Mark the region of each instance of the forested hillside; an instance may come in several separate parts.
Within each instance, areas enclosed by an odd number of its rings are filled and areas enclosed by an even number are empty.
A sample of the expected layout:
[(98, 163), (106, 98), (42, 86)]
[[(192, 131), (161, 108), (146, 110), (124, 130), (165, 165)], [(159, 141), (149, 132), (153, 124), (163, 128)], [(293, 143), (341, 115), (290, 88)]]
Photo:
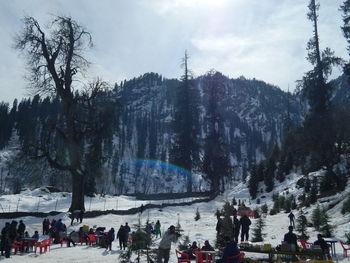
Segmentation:
[[(250, 80), (243, 77), (231, 79), (218, 72), (210, 72), (193, 80), (194, 87), (198, 92), (199, 112), (196, 130), (199, 145), (198, 156), (199, 160), (190, 172), (171, 164), (176, 123), (177, 92), (181, 84), (181, 80), (163, 78), (154, 72), (115, 85), (114, 89), (103, 91), (98, 98), (92, 101), (92, 105), (98, 109), (99, 114), (88, 119), (101, 129), (97, 136), (86, 138), (81, 146), (88, 150), (88, 179), (86, 183), (86, 193), (91, 194), (95, 192), (112, 194), (133, 193), (187, 192), (188, 176), (192, 178), (192, 191), (211, 190), (203, 172), (203, 163), (205, 142), (210, 128), (210, 97), (216, 87), (221, 87), (221, 91), (214, 91), (218, 94), (216, 115), (221, 119), (223, 147), (227, 150), (231, 170), (229, 176), (224, 178), (225, 185), (233, 180), (244, 180), (250, 165), (266, 158), (273, 146), (281, 144), (287, 127), (299, 125), (303, 119), (306, 104), (296, 96), (282, 91), (276, 87), (254, 79)], [(1, 147), (1, 191), (18, 191), (23, 187), (34, 187), (48, 184), (63, 190), (70, 190), (70, 178), (66, 172), (51, 168), (49, 163), (42, 158), (44, 147), (49, 147), (61, 152), (58, 156), (65, 158), (65, 147), (58, 137), (59, 130), (52, 130), (53, 123), (61, 121), (62, 108), (60, 100), (37, 97), (16, 102), (11, 106), (1, 103), (1, 111), (0, 143)], [(48, 137), (57, 139), (49, 140), (56, 143), (47, 146), (45, 141)]]

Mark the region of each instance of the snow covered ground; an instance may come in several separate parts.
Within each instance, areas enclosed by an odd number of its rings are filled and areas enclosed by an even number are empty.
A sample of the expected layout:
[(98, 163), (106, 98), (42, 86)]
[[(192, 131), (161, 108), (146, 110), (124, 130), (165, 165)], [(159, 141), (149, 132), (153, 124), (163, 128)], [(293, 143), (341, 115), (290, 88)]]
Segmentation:
[[(188, 235), (191, 241), (198, 241), (202, 247), (206, 239), (215, 244), (216, 209), (221, 209), (226, 200), (232, 201), (233, 197), (242, 201), (252, 208), (259, 207), (254, 201), (250, 203), (248, 191), (243, 184), (237, 184), (233, 189), (229, 190), (223, 195), (207, 203), (201, 203), (188, 206), (178, 206), (159, 209), (146, 209), (141, 216), (141, 220), (144, 225), (148, 218), (152, 223), (160, 220), (163, 232), (171, 225), (177, 225), (178, 219), (184, 231), (184, 235)], [(115, 240), (112, 252), (101, 248), (76, 245), (78, 246), (69, 248), (53, 245), (50, 252), (36, 255), (33, 253), (13, 256), (9, 259), (2, 258), (3, 262), (72, 262), (96, 262), (101, 261), (106, 262), (119, 262), (120, 251)], [(19, 195), (0, 196), (2, 207), (16, 212), (18, 199), (21, 199), (18, 211), (37, 211), (38, 201), (40, 195), (39, 212), (44, 212), (52, 211), (58, 199), (60, 203), (59, 210), (63, 213), (48, 218), (61, 218), (68, 227), (68, 231), (79, 230), (80, 224), (70, 226), (70, 220), (66, 213), (70, 202), (70, 195), (59, 193), (50, 194), (37, 190), (33, 191), (26, 191)], [(266, 234), (264, 243), (269, 243), (276, 246), (282, 242), (284, 234), (288, 231), (289, 215), (283, 212), (273, 216), (268, 215), (265, 220), (266, 226), (263, 232)], [(124, 209), (141, 206), (149, 201), (139, 201), (127, 196), (111, 197), (91, 198), (91, 210), (104, 210), (107, 204), (114, 204), (114, 209)], [(92, 227), (94, 225), (117, 229), (127, 221), (131, 227), (137, 223), (139, 215), (105, 215), (94, 218), (86, 218), (83, 223)], [(344, 240), (344, 233), (350, 232), (350, 215), (344, 216), (340, 213), (342, 202), (341, 201), (330, 210), (331, 222), (335, 228), (334, 237), (340, 240)], [(300, 176), (292, 175), (284, 183), (276, 188), (275, 192), (282, 193), (286, 191), (295, 195), (300, 191), (294, 185)], [(24, 221), (30, 234), (37, 230), (41, 231), (42, 218), (24, 217)], [(336, 196), (322, 201), (322, 205), (339, 200), (343, 200), (348, 190)], [(339, 243), (336, 243), (337, 261), (348, 261), (341, 256), (343, 251)], [(265, 198), (261, 199), (261, 204), (265, 203), (272, 208), (271, 194), (265, 194)], [(179, 244), (172, 244), (170, 262), (177, 262), (175, 254), (175, 248)], [(309, 227), (310, 242), (316, 240), (317, 233)], [(198, 221), (194, 221), (195, 213), (198, 207), (201, 217)], [(2, 228), (6, 222), (11, 220), (0, 219), (0, 227)], [(314, 206), (304, 210), (309, 217)], [(86, 207), (89, 211), (90, 199), (87, 198)], [(152, 203), (173, 202), (175, 201), (152, 201)], [(256, 220), (252, 218), (252, 228)], [(293, 213), (298, 216), (296, 209)], [(160, 237), (155, 242), (159, 243)], [(256, 255), (246, 255), (256, 257)]]

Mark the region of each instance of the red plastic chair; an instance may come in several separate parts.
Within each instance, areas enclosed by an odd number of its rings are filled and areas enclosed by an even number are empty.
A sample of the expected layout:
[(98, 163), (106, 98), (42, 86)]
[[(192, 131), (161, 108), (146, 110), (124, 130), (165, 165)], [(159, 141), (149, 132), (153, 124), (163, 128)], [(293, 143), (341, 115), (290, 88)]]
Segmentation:
[(313, 244), (308, 242), (305, 240), (301, 240), (303, 239), (299, 240), (300, 243), (303, 249), (310, 249), (311, 245), (313, 245)]
[(190, 258), (189, 260), (189, 255), (185, 253), (179, 252), (181, 251), (176, 250), (176, 254), (178, 262), (179, 263), (191, 263)]
[(83, 243), (87, 243), (85, 244), (88, 245), (88, 238), (82, 237), (81, 238), (80, 236), (79, 241), (82, 246)]
[(69, 242), (67, 238), (62, 238), (60, 242), (62, 248), (63, 244), (66, 244), (67, 248), (69, 243)]
[(340, 241), (342, 248), (343, 246), (343, 254), (344, 258), (345, 258), (349, 257), (347, 255), (347, 250), (350, 250), (350, 244), (346, 243), (341, 241), (341, 243)]
[(243, 262), (245, 255), (245, 253), (242, 253), (242, 252), (238, 254), (233, 256), (227, 257), (225, 263), (229, 263), (233, 261), (238, 262), (236, 263), (240, 263)]
[(11, 250), (13, 247), (14, 251), (14, 254), (17, 254), (18, 249), (19, 251), (23, 251), (23, 241), (16, 241), (18, 242), (13, 242), (15, 243), (11, 244)]
[(98, 242), (97, 237), (96, 235), (90, 234), (88, 236), (88, 245), (97, 245)]
[(195, 248), (194, 252), (196, 256), (196, 262), (201, 263), (212, 263), (213, 256), (209, 253), (205, 253), (207, 254), (205, 256), (203, 253), (199, 253), (197, 252), (202, 251), (204, 250), (196, 249)]

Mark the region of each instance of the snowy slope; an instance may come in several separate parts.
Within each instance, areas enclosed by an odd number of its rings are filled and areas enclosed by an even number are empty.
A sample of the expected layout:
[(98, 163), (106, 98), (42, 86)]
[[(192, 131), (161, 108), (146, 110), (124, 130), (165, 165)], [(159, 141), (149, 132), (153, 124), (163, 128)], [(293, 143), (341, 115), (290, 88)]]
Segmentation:
[[(233, 197), (242, 201), (252, 208), (258, 207), (257, 203), (249, 201), (249, 194), (244, 184), (240, 183), (224, 194), (207, 203), (201, 203), (189, 206), (168, 207), (161, 210), (155, 209), (146, 209), (141, 216), (141, 221), (144, 225), (148, 218), (151, 222), (161, 221), (163, 233), (171, 224), (176, 225), (178, 220), (184, 230), (184, 234), (189, 236), (191, 241), (197, 240), (202, 246), (206, 239), (214, 245), (216, 233), (215, 229), (216, 223), (215, 211), (221, 208), (226, 200), (231, 201)], [(17, 255), (3, 261), (6, 262), (96, 262), (100, 260), (107, 262), (119, 262), (119, 250), (116, 242), (113, 243), (113, 251), (108, 252), (101, 248), (82, 246), (68, 248), (57, 245), (53, 245), (50, 252), (38, 256), (33, 254)], [(37, 205), (39, 197), (47, 202), (47, 206), (41, 206), (39, 212), (53, 206), (57, 197), (61, 198), (59, 209), (62, 213), (49, 219), (61, 218), (68, 227), (68, 231), (77, 230), (81, 225), (70, 226), (70, 220), (64, 211), (68, 210), (71, 195), (63, 193), (46, 193), (40, 190), (22, 192), (20, 195), (1, 196), (1, 205), (8, 203), (11, 207), (15, 207), (20, 197), (20, 211), (33, 211)], [(348, 187), (344, 192), (327, 199), (320, 199), (321, 205), (327, 205), (334, 202), (338, 203), (329, 212), (332, 224), (335, 228), (335, 238), (344, 240), (344, 233), (350, 231), (350, 215), (343, 216), (340, 212), (344, 198), (350, 191)], [(265, 242), (270, 243), (274, 246), (280, 244), (287, 230), (289, 220), (286, 213), (280, 213), (273, 216), (268, 215), (265, 220), (266, 228), (262, 231), (266, 234)], [(132, 226), (138, 222), (138, 214), (125, 216), (115, 215), (106, 215), (94, 218), (86, 218), (83, 223), (91, 227), (95, 225), (118, 229), (120, 225), (127, 222)], [(91, 200), (91, 209), (98, 209), (103, 210), (106, 204), (113, 204), (120, 209), (138, 207), (149, 202), (136, 200), (132, 197), (120, 196), (118, 197), (97, 197)], [(278, 185), (274, 192), (282, 194), (287, 191), (291, 194), (298, 195), (300, 190), (294, 186), (301, 175), (291, 174), (283, 185)], [(23, 219), (30, 234), (37, 230), (41, 231), (42, 218), (28, 217)], [(266, 198), (261, 199), (261, 204), (265, 203), (271, 208), (273, 203), (270, 194), (265, 194)], [(308, 231), (311, 241), (315, 241), (317, 233), (310, 227)], [(177, 244), (172, 246), (170, 262), (177, 262), (174, 250)], [(342, 260), (342, 249), (338, 243), (336, 247), (338, 260)], [(194, 220), (195, 212), (198, 207), (201, 217), (199, 221)], [(312, 206), (304, 210), (308, 217), (316, 206)], [(86, 199), (86, 208), (89, 209), (90, 199)], [(1, 228), (7, 220), (0, 219)], [(171, 202), (168, 200), (156, 201), (161, 203)], [(256, 220), (252, 218), (252, 228)], [(256, 257), (260, 255), (252, 254), (248, 256)], [(296, 209), (293, 213), (298, 216)], [(159, 244), (159, 237), (155, 242)]]

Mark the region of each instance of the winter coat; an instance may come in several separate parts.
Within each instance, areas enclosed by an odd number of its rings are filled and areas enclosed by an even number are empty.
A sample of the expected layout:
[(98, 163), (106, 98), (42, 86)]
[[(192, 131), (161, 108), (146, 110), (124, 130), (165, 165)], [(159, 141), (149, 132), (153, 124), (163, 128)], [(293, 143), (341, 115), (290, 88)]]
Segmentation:
[(289, 244), (293, 244), (297, 247), (298, 247), (297, 242), (297, 237), (294, 233), (290, 232), (286, 233), (288, 234), (285, 234), (284, 238), (284, 242), (288, 243)]
[(25, 224), (22, 222), (21, 222), (18, 227), (18, 231), (17, 229), (19, 235), (22, 236), (23, 236), (26, 228)]
[(127, 236), (128, 233), (126, 232), (125, 227), (121, 226), (117, 233), (117, 238), (122, 241), (122, 240), (126, 240)]
[(107, 235), (108, 237), (108, 242), (111, 243), (114, 241), (115, 237), (115, 233), (113, 229), (109, 230), (109, 231)]
[(240, 219), (240, 224), (242, 228), (242, 230), (243, 232), (249, 230), (249, 226), (251, 225), (251, 220), (247, 217), (249, 216), (245, 215)]
[(155, 229), (155, 234), (157, 235), (161, 233), (161, 224), (160, 223), (156, 223), (155, 226), (154, 231)]
[(171, 233), (170, 230), (167, 230), (164, 234), (161, 241), (160, 240), (159, 248), (162, 249), (170, 249), (171, 247), (171, 242), (176, 242), (177, 240), (177, 234), (175, 233)]
[(234, 232), (235, 234), (240, 232), (240, 221), (236, 218), (238, 217), (234, 217), (233, 222), (234, 228)]
[(222, 257), (222, 262), (226, 262), (227, 258), (231, 256), (237, 255), (241, 252), (240, 251), (238, 247), (236, 242), (235, 241), (231, 241), (227, 243), (224, 249), (224, 251)]

